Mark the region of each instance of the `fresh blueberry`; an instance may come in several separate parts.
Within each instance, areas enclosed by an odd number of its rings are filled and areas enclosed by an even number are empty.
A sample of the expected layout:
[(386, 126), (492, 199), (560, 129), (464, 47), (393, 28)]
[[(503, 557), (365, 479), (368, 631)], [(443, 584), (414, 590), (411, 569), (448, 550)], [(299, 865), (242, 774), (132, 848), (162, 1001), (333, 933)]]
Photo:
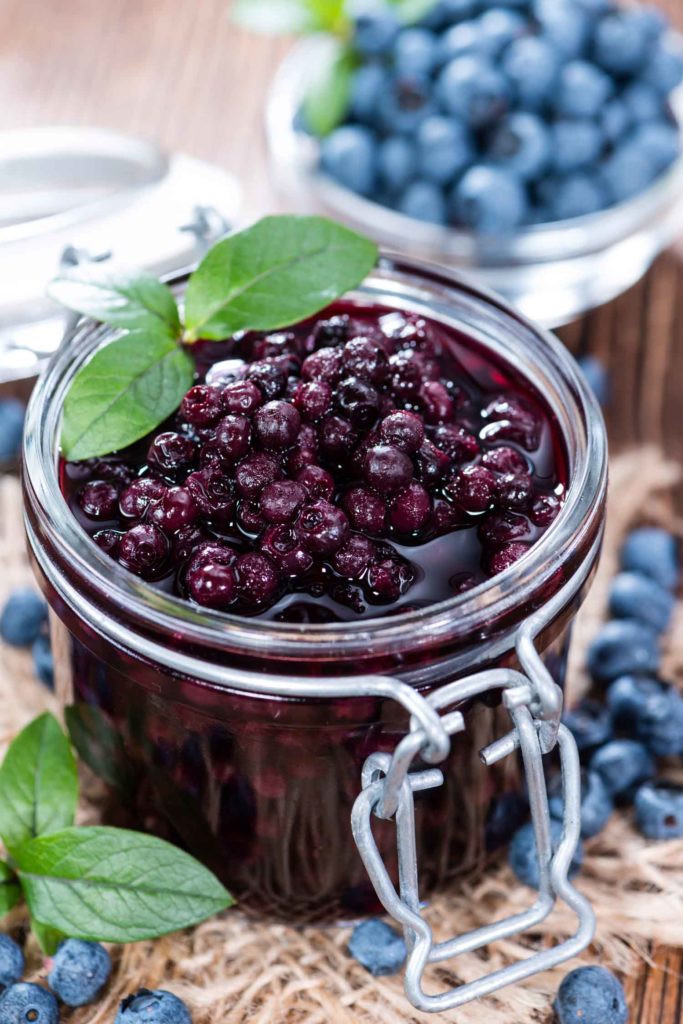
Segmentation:
[(609, 400), (610, 394), (610, 388), (608, 374), (606, 369), (602, 362), (596, 357), (591, 355), (582, 356), (578, 361), (579, 365), (584, 376), (600, 405), (605, 406)]
[(399, 22), (391, 10), (380, 10), (362, 14), (355, 20), (354, 45), (357, 52), (363, 56), (374, 56), (388, 53), (393, 45), (399, 31)]
[(452, 180), (465, 169), (472, 159), (474, 150), (470, 132), (459, 122), (451, 118), (435, 115), (424, 120), (418, 130), (416, 138), (417, 162), (422, 177), (439, 184), (444, 184)]
[(661, 96), (653, 86), (643, 81), (635, 81), (624, 89), (621, 94), (621, 98), (632, 121), (637, 124), (660, 120), (666, 114), (666, 105)]
[(565, 58), (576, 58), (582, 54), (586, 45), (590, 28), (590, 19), (585, 11), (571, 0), (536, 0), (534, 15), (540, 26), (542, 33)]
[(651, 674), (656, 672), (660, 658), (657, 636), (651, 630), (639, 623), (626, 620), (617, 620), (605, 623), (588, 649), (587, 660), (588, 669), (596, 682), (610, 682), (620, 676), (630, 674)]
[(663, 96), (667, 96), (683, 81), (683, 54), (679, 43), (672, 38), (664, 37), (652, 54), (642, 75), (642, 80), (656, 89)]
[(642, 743), (627, 739), (613, 740), (597, 750), (591, 759), (589, 768), (600, 776), (609, 794), (619, 802), (629, 802), (638, 787), (655, 776), (655, 763), (652, 756)]
[(524, 221), (528, 204), (525, 190), (519, 179), (505, 170), (484, 165), (474, 165), (464, 175), (453, 191), (452, 201), (455, 218), (458, 223), (481, 232), (494, 235), (507, 233), (519, 226)]
[(400, 33), (395, 42), (394, 49), (394, 66), (399, 75), (426, 75), (430, 74), (436, 62), (437, 56), (437, 48), (435, 36), (429, 31), (423, 28), (407, 28)]
[(633, 141), (646, 152), (654, 165), (657, 174), (664, 172), (681, 154), (681, 139), (678, 129), (670, 123), (652, 121), (637, 127)]
[(574, 60), (567, 63), (560, 71), (557, 94), (555, 98), (555, 106), (560, 115), (572, 118), (590, 118), (598, 115), (613, 91), (613, 83), (609, 76), (596, 66), (584, 60)]
[(517, 112), (505, 117), (494, 130), (489, 146), (488, 155), (493, 162), (511, 171), (527, 181), (535, 181), (545, 171), (551, 160), (551, 139), (547, 128), (542, 119), (533, 113)]
[(558, 1024), (598, 1024), (628, 1024), (629, 1014), (622, 986), (612, 973), (604, 968), (596, 966), (577, 968), (566, 976), (561, 983), (554, 1005)]
[(14, 460), (18, 457), (21, 445), (23, 431), (25, 412), (24, 406), (17, 399), (5, 399), (0, 401), (0, 462), (9, 462)]
[(19, 981), (23, 974), (25, 965), (23, 953), (19, 946), (7, 935), (0, 933), (0, 991), (8, 986), (12, 985)]
[(585, 699), (564, 714), (563, 721), (574, 737), (579, 753), (584, 756), (589, 755), (612, 738), (612, 720), (609, 710), (602, 704), (592, 699)]
[(54, 660), (49, 635), (41, 633), (35, 640), (32, 646), (32, 653), (34, 669), (36, 676), (41, 683), (51, 690), (54, 688)]
[(165, 990), (153, 990), (142, 989), (123, 1000), (121, 1004), (115, 1020), (115, 1024), (192, 1024), (191, 1017), (186, 1005), (176, 996)]
[[(517, 878), (524, 884), (535, 889), (539, 889), (540, 879), (539, 866), (536, 846), (535, 835), (532, 822), (528, 822), (519, 829), (512, 838), (509, 851), (509, 862)], [(555, 819), (551, 819), (550, 828), (552, 847), (556, 851), (561, 839), (563, 830), (562, 823)], [(583, 846), (579, 841), (570, 866), (570, 877), (574, 876), (579, 870), (583, 861)]]
[[(603, 137), (597, 122), (586, 118), (573, 120), (561, 118), (551, 125), (551, 146), (555, 168), (561, 174), (579, 170), (595, 163), (602, 151)], [(601, 193), (604, 198), (604, 188)]]
[(397, 132), (412, 135), (424, 119), (434, 112), (431, 83), (427, 77), (415, 75), (395, 75), (389, 78), (377, 104), (376, 117), (379, 126), (383, 131), (391, 133)]
[(29, 1022), (33, 1024), (59, 1024), (59, 1007), (54, 995), (36, 984), (22, 982), (9, 986), (0, 996), (0, 1019), (3, 1024), (25, 1024)]
[(600, 124), (605, 137), (609, 143), (614, 144), (622, 140), (632, 123), (632, 117), (626, 105), (621, 98), (615, 97), (605, 104), (600, 115)]
[(556, 182), (554, 193), (549, 204), (550, 219), (558, 221), (571, 219), (596, 213), (608, 206), (606, 192), (599, 180), (593, 175), (580, 171), (569, 175), (565, 178)]
[(676, 538), (660, 527), (642, 527), (630, 532), (623, 546), (621, 553), (621, 564), (623, 569), (641, 573), (657, 581), (668, 590), (675, 590), (679, 579), (679, 562)]
[(493, 60), (497, 60), (504, 49), (515, 40), (529, 33), (529, 24), (526, 18), (516, 11), (497, 6), (485, 11), (477, 21), (477, 28), (481, 41), (482, 50)]
[(637, 791), (634, 802), (636, 822), (641, 833), (650, 839), (670, 839), (683, 837), (683, 787), (664, 782), (652, 782), (644, 785)]
[(528, 800), (520, 794), (513, 792), (507, 792), (499, 795), (493, 803), (487, 817), (485, 828), (485, 838), (487, 850), (493, 851), (508, 844), (513, 834), (527, 820), (529, 808)]
[(445, 65), (451, 61), (462, 56), (482, 54), (481, 38), (476, 21), (465, 21), (451, 27), (440, 36), (437, 45), (436, 61), (439, 66)]
[(427, 181), (416, 181), (409, 185), (402, 194), (397, 205), (399, 210), (407, 216), (433, 224), (445, 224), (447, 215), (446, 202), (442, 190), (437, 184)]
[(321, 147), (321, 161), (323, 169), (338, 182), (348, 188), (363, 195), (369, 195), (375, 187), (376, 175), (376, 142), (374, 136), (368, 129), (359, 126), (347, 125), (338, 128), (323, 140)]
[(442, 71), (437, 84), (437, 92), (441, 103), (447, 112), (474, 128), (482, 128), (495, 122), (506, 110), (510, 101), (510, 87), (505, 77), (486, 58), (474, 56), (463, 56), (450, 61)]
[(652, 697), (661, 695), (666, 686), (660, 680), (643, 675), (624, 675), (614, 680), (607, 689), (606, 698), (607, 705), (616, 731), (632, 737), (637, 736), (639, 722), (648, 701)]
[(437, 0), (436, 4), (432, 6), (422, 20), (422, 24), (432, 28), (442, 30), (458, 22), (469, 19), (480, 12), (482, 5), (482, 0)]
[(558, 77), (561, 62), (556, 48), (546, 39), (535, 35), (518, 39), (511, 43), (502, 58), (502, 68), (512, 84), (515, 93), (521, 105), (535, 111), (545, 105)]
[(111, 972), (111, 958), (102, 945), (77, 939), (68, 939), (62, 942), (53, 958), (51, 968), (48, 975), (48, 982), (55, 995), (66, 1005), (72, 1007), (84, 1006), (93, 1003), (108, 980)]
[(637, 73), (647, 60), (652, 39), (643, 31), (638, 18), (634, 18), (627, 9), (607, 15), (600, 19), (595, 29), (593, 44), (593, 56), (597, 63), (608, 72), (615, 75), (628, 75)]
[(401, 969), (406, 957), (406, 947), (403, 937), (383, 921), (376, 919), (370, 919), (360, 923), (354, 928), (349, 944), (349, 953), (357, 960), (375, 977), (394, 974)]
[(397, 193), (403, 190), (415, 176), (417, 169), (417, 160), (414, 143), (409, 138), (403, 135), (392, 135), (380, 143), (377, 154), (377, 166), (380, 183), (390, 193)]
[[(585, 839), (589, 839), (600, 833), (606, 825), (614, 809), (614, 803), (601, 778), (597, 773), (583, 770), (582, 775), (581, 808), (581, 836)], [(564, 806), (560, 775), (556, 775), (549, 785), (549, 808), (551, 816), (559, 821), (563, 820)]]
[(653, 693), (648, 696), (642, 708), (637, 722), (636, 735), (652, 754), (659, 756), (675, 756), (683, 753), (683, 698), (675, 687), (663, 685), (660, 693)]
[(7, 643), (13, 646), (24, 647), (30, 646), (38, 636), (47, 618), (47, 607), (45, 601), (33, 590), (27, 588), (13, 591), (10, 596), (0, 616), (0, 637)]
[(379, 63), (371, 62), (360, 67), (353, 76), (349, 106), (349, 111), (352, 119), (367, 125), (373, 125), (378, 102), (387, 81), (387, 74), (385, 68)]
[(642, 623), (658, 633), (663, 632), (669, 624), (675, 604), (675, 600), (672, 594), (655, 581), (635, 572), (620, 572), (612, 581), (609, 594), (609, 611), (614, 618), (631, 619)]

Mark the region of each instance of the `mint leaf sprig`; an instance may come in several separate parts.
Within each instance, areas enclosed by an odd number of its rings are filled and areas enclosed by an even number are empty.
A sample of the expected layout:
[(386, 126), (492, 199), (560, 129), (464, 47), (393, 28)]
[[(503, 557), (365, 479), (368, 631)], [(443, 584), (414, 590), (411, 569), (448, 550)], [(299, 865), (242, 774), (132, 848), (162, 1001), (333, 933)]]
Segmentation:
[(367, 276), (377, 260), (377, 248), (371, 241), (334, 222), (320, 217), (272, 216), (215, 244), (189, 279), (186, 292), (184, 324), (170, 287), (145, 274), (104, 271), (98, 266), (76, 266), (55, 279), (48, 288), (50, 296), (71, 309), (123, 330), (124, 334), (99, 350), (75, 377), (64, 403), (61, 441), (64, 457), (73, 461), (110, 454), (138, 441), (173, 413), (194, 381), (194, 364), (189, 349), (198, 340), (221, 340), (240, 330), (276, 330), (313, 315), (358, 284)]
[[(239, 24), (253, 31), (271, 34), (317, 35), (324, 34), (331, 37), (331, 46), (326, 60), (311, 78), (303, 101), (302, 112), (305, 125), (316, 136), (324, 137), (342, 122), (349, 107), (353, 74), (360, 61), (354, 45), (354, 0), (237, 0), (233, 9), (233, 18)], [(434, 5), (437, 0), (383, 0), (387, 7), (394, 10), (398, 19), (405, 24), (417, 23)]]
[(7, 861), (0, 860), (0, 918), (25, 897), (35, 935), (45, 954), (52, 954), (63, 937), (121, 943), (153, 938), (189, 926), (229, 907), (234, 901), (216, 877), (191, 856), (162, 840), (146, 834), (104, 826), (78, 827), (74, 825), (78, 794), (76, 763), (68, 740), (55, 718), (45, 713), (29, 724), (13, 741), (0, 768), (0, 835), (10, 855)]

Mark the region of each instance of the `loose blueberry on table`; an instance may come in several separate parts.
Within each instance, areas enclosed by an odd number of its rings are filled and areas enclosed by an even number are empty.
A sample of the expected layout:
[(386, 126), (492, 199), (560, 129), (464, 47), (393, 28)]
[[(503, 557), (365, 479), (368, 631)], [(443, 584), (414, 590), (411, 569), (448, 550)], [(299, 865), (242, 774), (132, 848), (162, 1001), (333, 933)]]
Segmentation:
[[(496, 6), (474, 0), (461, 6), (442, 0), (417, 25), (401, 26), (394, 5), (378, 5), (349, 28), (353, 72), (341, 124), (330, 125), (324, 103), (304, 103), (303, 123), (321, 136), (321, 168), (344, 187), (419, 220), (499, 235), (527, 225), (563, 220), (597, 212), (641, 193), (666, 171), (681, 153), (679, 130), (669, 99), (683, 76), (683, 58), (662, 14), (649, 6), (546, 0)], [(327, 88), (337, 98), (348, 77), (341, 80)], [(315, 115), (323, 107), (324, 123)]]
[(464, 335), (416, 315), (341, 301), (317, 317), (278, 333), (244, 332), (219, 343), (195, 344), (197, 383), (185, 394), (177, 414), (134, 446), (114, 457), (61, 463), (61, 484), (73, 511), (96, 543), (133, 573), (202, 607), (292, 622), (340, 621), (417, 608), (451, 597), (510, 567), (542, 535), (561, 509), (567, 480), (559, 434), (541, 399)]

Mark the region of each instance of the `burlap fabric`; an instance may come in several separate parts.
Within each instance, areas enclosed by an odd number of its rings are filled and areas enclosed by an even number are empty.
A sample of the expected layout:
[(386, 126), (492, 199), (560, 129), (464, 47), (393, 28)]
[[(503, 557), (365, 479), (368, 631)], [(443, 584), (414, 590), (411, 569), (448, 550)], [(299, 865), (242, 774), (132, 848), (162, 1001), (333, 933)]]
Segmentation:
[[(403, 997), (401, 978), (375, 979), (347, 955), (348, 929), (299, 929), (253, 923), (233, 910), (192, 930), (158, 940), (113, 949), (115, 968), (108, 990), (97, 1006), (63, 1014), (70, 1024), (112, 1024), (120, 998), (138, 987), (169, 987), (189, 1003), (195, 1024), (364, 1024), (406, 1024), (418, 1021), (457, 1021), (461, 1024), (522, 1024), (552, 1020), (551, 1002), (564, 970), (551, 972), (452, 1014), (426, 1015), (411, 1011)], [(628, 812), (619, 812), (603, 834), (590, 842), (579, 886), (595, 905), (598, 921), (597, 939), (580, 962), (606, 964), (630, 978), (654, 941), (673, 946), (683, 946), (683, 841), (648, 843), (635, 832)], [(584, 652), (603, 615), (607, 586), (616, 566), (620, 541), (628, 527), (638, 522), (659, 522), (683, 536), (683, 523), (674, 517), (667, 493), (680, 474), (680, 467), (664, 462), (656, 449), (641, 449), (613, 461), (607, 536), (600, 571), (576, 625), (569, 680), (573, 697), (587, 687), (582, 665)], [(517, 884), (503, 859), (480, 883), (437, 898), (428, 911), (438, 940), (526, 907), (530, 892)], [(0, 648), (0, 749), (34, 715), (47, 707), (57, 711), (52, 698), (34, 678), (28, 653)], [(533, 934), (521, 940), (509, 940), (484, 953), (473, 953), (429, 972), (434, 989), (475, 978), (569, 932), (574, 924), (569, 914), (559, 911)], [(13, 477), (0, 480), (0, 599), (4, 592), (31, 579), (23, 543), (19, 486)], [(683, 604), (668, 636), (664, 671), (683, 686)], [(81, 811), (82, 820), (97, 820), (96, 784), (84, 774), (85, 799)], [(29, 968), (35, 978), (43, 977), (46, 969), (32, 938), (27, 945)], [(18, 908), (5, 924), (21, 930), (26, 919)], [(667, 775), (683, 775), (676, 764), (669, 765)]]

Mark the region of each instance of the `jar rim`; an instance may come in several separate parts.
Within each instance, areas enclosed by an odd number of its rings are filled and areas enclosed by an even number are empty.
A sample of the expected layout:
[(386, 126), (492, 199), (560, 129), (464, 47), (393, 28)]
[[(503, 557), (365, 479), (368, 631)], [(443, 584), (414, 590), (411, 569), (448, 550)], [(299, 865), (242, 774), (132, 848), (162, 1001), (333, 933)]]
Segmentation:
[[(520, 560), (500, 574), (468, 591), (421, 609), (357, 621), (311, 625), (271, 622), (195, 607), (180, 598), (161, 592), (115, 563), (85, 533), (62, 496), (57, 473), (58, 434), (64, 397), (77, 370), (100, 347), (121, 332), (84, 318), (69, 332), (34, 390), (27, 412), (23, 452), (24, 484), (29, 514), (38, 527), (29, 531), (34, 546), (46, 541), (111, 611), (134, 615), (143, 626), (176, 637), (181, 627), (184, 639), (215, 648), (290, 658), (333, 659), (363, 655), (371, 646), (388, 654), (419, 645), (421, 635), (430, 643), (470, 634), (484, 624), (509, 613), (546, 585), (557, 570), (582, 551), (598, 530), (604, 502), (607, 472), (606, 435), (600, 407), (576, 364), (559, 339), (529, 322), (506, 302), (455, 271), (383, 251), (379, 266), (347, 299), (418, 311), (436, 321), (459, 327), (513, 368), (545, 400), (556, 418), (567, 451), (569, 480), (565, 502), (557, 518)], [(168, 281), (181, 296), (186, 276), (175, 276)]]

